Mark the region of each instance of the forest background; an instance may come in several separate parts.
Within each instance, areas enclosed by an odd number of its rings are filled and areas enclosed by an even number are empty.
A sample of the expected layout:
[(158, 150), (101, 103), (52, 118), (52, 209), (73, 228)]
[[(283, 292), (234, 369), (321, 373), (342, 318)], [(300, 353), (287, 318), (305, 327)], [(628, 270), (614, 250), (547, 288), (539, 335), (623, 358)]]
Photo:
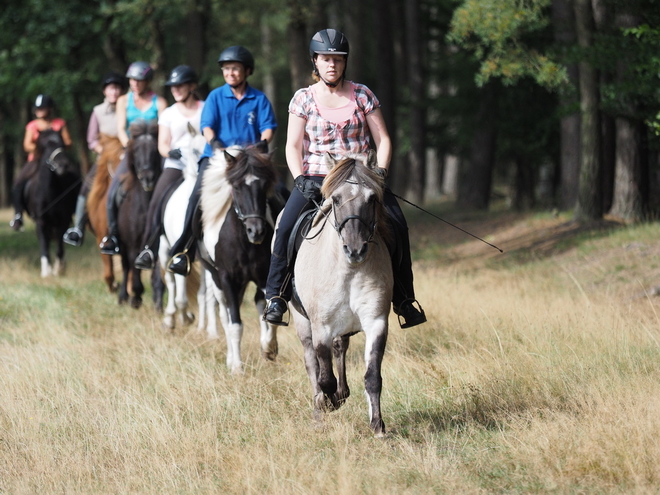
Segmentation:
[(283, 176), (287, 176), (283, 155), (288, 103), (295, 90), (312, 82), (308, 46), (312, 33), (329, 26), (344, 31), (351, 44), (347, 78), (366, 84), (378, 95), (395, 147), (390, 184), (394, 191), (420, 203), (447, 196), (463, 209), (487, 209), (493, 197), (505, 195), (512, 209), (543, 208), (573, 211), (577, 220), (600, 219), (605, 213), (631, 222), (655, 215), (659, 210), (660, 170), (660, 92), (660, 7), (656, 0), (251, 0), (94, 0), (5, 0), (0, 20), (0, 206), (9, 205), (11, 181), (25, 161), (21, 140), (37, 93), (53, 95), (59, 115), (68, 120), (77, 155), (85, 172), (95, 158), (86, 148), (85, 132), (92, 107), (102, 101), (100, 78), (110, 70), (124, 72), (133, 60), (146, 60), (155, 68), (154, 90), (172, 100), (163, 84), (169, 71), (178, 64), (189, 64), (201, 75), (200, 95), (224, 83), (216, 61), (221, 50), (230, 45), (243, 44), (256, 56), (256, 70), (249, 83), (265, 91), (275, 108), (280, 126), (274, 144)]

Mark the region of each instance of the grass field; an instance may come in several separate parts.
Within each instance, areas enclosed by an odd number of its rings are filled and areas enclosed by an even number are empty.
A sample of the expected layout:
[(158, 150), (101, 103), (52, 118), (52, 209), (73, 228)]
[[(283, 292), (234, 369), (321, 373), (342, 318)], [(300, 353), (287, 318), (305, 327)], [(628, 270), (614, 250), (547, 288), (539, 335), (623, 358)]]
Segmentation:
[(38, 247), (32, 221), (24, 233), (12, 233), (7, 224), (12, 212), (0, 210), (0, 493), (330, 493), (337, 494), (512, 493), (657, 493), (660, 489), (660, 305), (653, 288), (660, 283), (660, 224), (652, 223), (627, 227), (604, 221), (586, 228), (548, 215), (460, 214), (437, 211), (505, 250), (503, 254), (414, 212), (409, 212), (414, 247), (417, 294), (429, 317), (428, 324), (402, 331), (392, 316), (384, 366), (383, 416), (389, 433), (383, 440), (372, 437), (363, 392), (362, 334), (353, 337), (348, 359), (352, 396), (343, 408), (327, 416), (322, 429), (313, 424), (310, 388), (302, 360), (301, 346), (292, 328), (278, 330), (280, 355), (274, 364), (260, 358), (257, 317), (250, 304), (244, 305), (246, 373), (236, 378), (225, 370), (224, 338), (210, 343), (191, 328), (165, 334), (147, 296), (141, 310), (120, 306), (103, 285), (97, 251), (90, 240), (81, 248), (67, 248), (68, 270), (63, 278), (42, 280), (39, 275)]

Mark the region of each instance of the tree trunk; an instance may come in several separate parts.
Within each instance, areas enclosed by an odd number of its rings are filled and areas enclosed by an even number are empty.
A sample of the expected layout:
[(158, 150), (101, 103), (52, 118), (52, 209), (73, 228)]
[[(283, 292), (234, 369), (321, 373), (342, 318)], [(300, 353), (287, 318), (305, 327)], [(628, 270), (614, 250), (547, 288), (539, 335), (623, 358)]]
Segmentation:
[(488, 209), (492, 182), (492, 175), (496, 146), (496, 133), (494, 123), (494, 88), (491, 83), (481, 88), (479, 108), (475, 118), (475, 130), (471, 141), (469, 161), (461, 163), (462, 167), (459, 179), (457, 205), (464, 208)]
[[(559, 206), (563, 209), (571, 209), (575, 207), (577, 201), (580, 164), (580, 115), (577, 111), (562, 117), (560, 123), (560, 160), (559, 169), (560, 173), (559, 198)], [(561, 46), (572, 46), (575, 41), (575, 25), (574, 14), (569, 0), (552, 0), (552, 17), (555, 39)], [(567, 68), (570, 82), (575, 90), (574, 94), (564, 94), (560, 96), (560, 108), (567, 109), (577, 106), (577, 88), (579, 83), (578, 68), (576, 64), (568, 64)]]
[[(210, 8), (204, 0), (190, 0), (185, 20), (186, 30), (185, 43), (186, 63), (192, 67), (199, 76), (203, 70), (207, 58), (206, 31), (208, 18), (205, 14)], [(197, 87), (200, 94), (204, 99), (209, 91), (208, 84), (206, 83)]]
[[(644, 131), (644, 125), (637, 117), (637, 108), (631, 102), (624, 111), (626, 115), (621, 115), (616, 118), (616, 159), (614, 181), (614, 195), (613, 202), (610, 212), (611, 214), (627, 221), (637, 221), (642, 218), (645, 206), (644, 195), (642, 189), (644, 180), (643, 169), (644, 162), (642, 144), (642, 135)], [(616, 16), (615, 24), (617, 28), (630, 28), (639, 25), (639, 19), (634, 16), (621, 13)], [(628, 64), (627, 58), (623, 57), (617, 61), (617, 78), (623, 83)]]
[[(396, 94), (395, 90), (396, 76), (395, 71), (396, 63), (376, 63), (377, 79), (376, 94), (381, 104), (381, 109), (392, 143), (393, 152), (388, 182), (398, 190), (403, 190), (403, 187), (399, 187), (399, 170), (397, 158)], [(391, 0), (384, 0), (373, 3), (373, 11), (374, 27), (376, 35), (376, 44), (380, 49), (379, 53), (382, 61), (395, 61), (394, 45), (391, 38), (392, 29), (391, 22)]]
[(287, 38), (289, 50), (289, 66), (291, 75), (292, 91), (294, 92), (301, 88), (310, 84), (311, 80), (310, 76), (312, 69), (308, 51), (309, 42), (306, 31), (306, 19), (301, 5), (298, 0), (290, 0), (289, 4), (291, 11), (290, 19), (287, 29)]
[(412, 201), (423, 202), (426, 169), (425, 158), (425, 134), (426, 130), (425, 119), (425, 88), (422, 61), (422, 47), (420, 39), (419, 0), (406, 0), (405, 12), (406, 18), (406, 29), (407, 47), (406, 51), (408, 64), (408, 81), (410, 97), (410, 137), (411, 148), (409, 153), (408, 186), (407, 190)]
[[(601, 141), (601, 132), (598, 112), (599, 100), (598, 77), (597, 72), (584, 55), (579, 65), (580, 89), (581, 129), (581, 166), (579, 183), (578, 200), (575, 216), (577, 220), (590, 220), (602, 218), (602, 169), (600, 157)], [(576, 31), (579, 45), (584, 51), (588, 51), (592, 46), (594, 23), (590, 0), (575, 0)]]
[(615, 216), (628, 221), (637, 221), (642, 218), (643, 210), (641, 187), (642, 177), (641, 142), (642, 125), (639, 121), (629, 119), (625, 117), (617, 117), (616, 122), (616, 168), (613, 204), (610, 213)]
[[(345, 7), (343, 10), (343, 24), (345, 28), (344, 32), (350, 43), (350, 57), (347, 69), (348, 78), (353, 81), (364, 82), (366, 73), (365, 68), (365, 29), (363, 25), (366, 18), (366, 7), (364, 1), (345, 0)], [(386, 7), (379, 4), (380, 8)]]

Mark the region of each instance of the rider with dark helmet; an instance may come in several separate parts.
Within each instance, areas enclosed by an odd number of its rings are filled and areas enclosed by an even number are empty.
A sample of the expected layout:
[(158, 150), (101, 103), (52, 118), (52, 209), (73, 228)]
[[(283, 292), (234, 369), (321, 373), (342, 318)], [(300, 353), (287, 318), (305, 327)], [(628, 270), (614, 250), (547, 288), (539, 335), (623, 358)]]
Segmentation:
[[(130, 138), (128, 134), (128, 129), (133, 122), (138, 120), (149, 121), (155, 121), (163, 110), (168, 106), (166, 100), (151, 90), (150, 85), (153, 75), (153, 68), (146, 61), (138, 61), (131, 64), (125, 74), (129, 81), (129, 92), (119, 97), (116, 104), (117, 126), (117, 135), (123, 146), (126, 147)], [(109, 191), (107, 201), (108, 232), (99, 245), (102, 253), (111, 255), (119, 253), (117, 218), (117, 193), (120, 187), (121, 179), (127, 172), (127, 166), (125, 156), (120, 163), (112, 180)]]
[(274, 111), (265, 94), (249, 85), (247, 79), (254, 71), (254, 59), (250, 51), (241, 46), (231, 46), (222, 51), (218, 59), (226, 84), (215, 89), (209, 94), (202, 113), (201, 124), (202, 131), (207, 143), (199, 163), (199, 173), (187, 209), (184, 230), (181, 236), (174, 244), (170, 252), (173, 257), (168, 264), (168, 270), (174, 273), (185, 275), (189, 274), (196, 249), (193, 236), (193, 220), (199, 199), (203, 174), (215, 149), (223, 149), (235, 145), (246, 146), (264, 140), (270, 143), (277, 126)]
[[(106, 139), (117, 138), (116, 104), (118, 99), (125, 90), (127, 85), (126, 79), (122, 74), (115, 72), (109, 72), (102, 77), (101, 86), (104, 97), (104, 101), (94, 107), (88, 124), (87, 137), (88, 149), (96, 153), (98, 158), (103, 151), (103, 143)], [(64, 242), (74, 246), (79, 246), (83, 244), (85, 224), (87, 220), (86, 211), (86, 200), (96, 175), (98, 162), (96, 161), (87, 174), (77, 200), (74, 221), (74, 226), (66, 231), (63, 237)]]
[[(281, 215), (276, 233), (266, 289), (267, 306), (264, 312), (264, 319), (272, 324), (286, 325), (283, 318), (291, 292), (290, 285), (286, 283), (288, 270), (294, 267), (287, 267), (287, 247), (289, 238), (299, 214), (321, 201), (320, 187), (329, 170), (325, 160), (325, 154), (341, 156), (368, 153), (372, 141), (376, 148), (379, 175), (386, 177), (391, 157), (391, 143), (377, 97), (366, 86), (346, 80), (345, 74), (349, 52), (349, 43), (343, 33), (333, 29), (325, 29), (313, 35), (309, 49), (316, 83), (296, 92), (289, 105), (289, 118), (285, 151), (288, 166), (296, 186), (292, 192)], [(393, 193), (387, 187), (384, 192), (384, 205), (389, 214), (396, 237), (401, 240), (400, 250), (392, 246), (392, 265), (394, 277), (393, 303), (395, 311), (399, 316), (403, 329), (426, 322), (425, 314), (415, 299), (407, 223)]]
[(36, 141), (41, 131), (52, 129), (61, 133), (64, 144), (69, 147), (72, 142), (65, 120), (55, 117), (55, 104), (53, 98), (46, 94), (40, 94), (35, 98), (33, 109), (36, 118), (26, 125), (23, 146), (25, 151), (28, 155), (27, 162), (18, 175), (12, 189), (12, 201), (15, 211), (15, 215), (9, 225), (15, 230), (21, 230), (23, 226), (24, 194), (25, 187), (30, 178), (34, 176), (37, 170), (37, 165), (34, 161), (34, 153), (36, 149)]
[(135, 266), (139, 269), (154, 269), (162, 225), (162, 215), (163, 201), (169, 191), (182, 180), (185, 166), (186, 150), (190, 147), (192, 136), (189, 130), (190, 125), (197, 133), (201, 133), (200, 123), (204, 102), (199, 100), (195, 93), (198, 80), (197, 75), (191, 66), (179, 65), (172, 70), (164, 86), (170, 87), (175, 103), (163, 111), (159, 118), (158, 147), (160, 154), (165, 158), (163, 170), (158, 180), (154, 190), (147, 215), (147, 227), (143, 237), (145, 247), (135, 260)]

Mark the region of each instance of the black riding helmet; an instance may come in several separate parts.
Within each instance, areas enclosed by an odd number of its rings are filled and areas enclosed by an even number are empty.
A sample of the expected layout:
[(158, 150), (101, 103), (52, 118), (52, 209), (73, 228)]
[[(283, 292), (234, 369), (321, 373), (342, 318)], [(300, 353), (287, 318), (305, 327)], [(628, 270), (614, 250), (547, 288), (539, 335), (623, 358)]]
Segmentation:
[(110, 84), (116, 84), (123, 88), (127, 87), (126, 86), (126, 78), (122, 75), (118, 73), (113, 71), (108, 73), (103, 76), (102, 81), (102, 89), (103, 89)]
[[(347, 61), (349, 53), (349, 42), (342, 32), (332, 29), (325, 29), (316, 33), (310, 41), (309, 52), (315, 75), (320, 77), (316, 64), (316, 55), (321, 54), (327, 54), (344, 55)], [(337, 84), (330, 84), (324, 80), (325, 84), (334, 88)], [(343, 80), (345, 77), (345, 69), (342, 75)]]
[(218, 64), (221, 65), (226, 62), (240, 62), (245, 66), (246, 70), (251, 69), (248, 75), (254, 72), (254, 59), (250, 51), (242, 46), (231, 46), (222, 51), (218, 59)]
[(136, 61), (131, 64), (128, 69), (126, 73), (127, 78), (136, 80), (140, 81), (145, 80), (150, 81), (153, 76), (153, 69), (147, 62), (143, 61)]
[(48, 108), (50, 109), (54, 108), (54, 100), (49, 95), (45, 94), (40, 94), (35, 98), (34, 109)]
[(179, 65), (172, 70), (167, 81), (165, 82), (165, 86), (173, 86), (182, 84), (187, 83), (197, 83), (197, 75), (192, 67), (185, 65)]

